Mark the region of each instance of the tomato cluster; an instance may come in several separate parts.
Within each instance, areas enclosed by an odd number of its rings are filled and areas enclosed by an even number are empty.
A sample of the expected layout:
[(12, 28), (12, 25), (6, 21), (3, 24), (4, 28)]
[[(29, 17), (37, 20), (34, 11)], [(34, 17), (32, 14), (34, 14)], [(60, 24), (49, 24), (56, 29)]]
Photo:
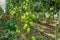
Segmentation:
[[(18, 37), (21, 37), (23, 40), (25, 38), (25, 40), (26, 40), (26, 38), (27, 38), (28, 39), (27, 40), (31, 39), (32, 40), (36, 40), (36, 34), (34, 34), (37, 33), (38, 35), (39, 31), (39, 30), (37, 26), (38, 22), (42, 20), (42, 18), (44, 22), (44, 20), (49, 23), (52, 21), (54, 13), (56, 12), (56, 8), (59, 8), (56, 6), (55, 8), (55, 5), (59, 4), (60, 2), (59, 0), (54, 1), (56, 0), (8, 0), (10, 1), (7, 0), (7, 3), (6, 8), (7, 6), (6, 12), (7, 10), (6, 14), (2, 14), (0, 19), (4, 22), (0, 23), (5, 25), (4, 26), (8, 27), (3, 30), (7, 29), (9, 32), (7, 35), (8, 36), (4, 36), (8, 38), (5, 40), (17, 40)], [(17, 39), (13, 39), (13, 37), (15, 38)], [(8, 39), (9, 36), (10, 39)], [(2, 27), (1, 25), (0, 28)], [(30, 36), (28, 37), (26, 36)], [(20, 38), (20, 40), (21, 40), (21, 39)], [(39, 38), (39, 40), (40, 40), (40, 39)], [(34, 33), (33, 33), (33, 32), (34, 32)]]

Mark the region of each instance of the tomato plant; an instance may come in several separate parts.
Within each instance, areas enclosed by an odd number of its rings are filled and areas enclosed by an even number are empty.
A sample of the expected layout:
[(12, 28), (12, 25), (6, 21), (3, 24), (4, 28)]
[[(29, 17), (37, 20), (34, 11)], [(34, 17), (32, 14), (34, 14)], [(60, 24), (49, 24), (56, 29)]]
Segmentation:
[[(59, 3), (60, 3), (60, 1), (59, 0), (6, 0), (6, 14), (3, 14), (3, 11), (2, 8), (0, 7), (0, 13), (2, 15), (0, 19), (0, 21), (1, 22), (0, 25), (1, 25), (1, 27), (3, 27), (3, 29), (4, 31), (3, 32), (5, 33), (1, 36), (1, 40), (4, 40), (3, 38), (5, 38), (5, 40), (17, 40), (19, 38), (19, 40), (22, 40), (22, 39), (29, 40), (30, 39), (30, 40), (37, 40), (38, 37), (37, 37), (37, 34), (39, 34), (39, 38), (41, 35), (40, 35), (40, 31), (39, 30), (41, 29), (39, 27), (37, 27), (38, 26), (38, 24), (41, 20), (46, 21), (48, 24), (52, 23), (52, 20), (54, 20), (54, 18), (56, 16), (56, 14), (59, 14), (57, 13), (60, 9), (59, 7), (60, 7), (60, 4)], [(6, 28), (8, 32), (7, 33), (5, 32), (6, 31)], [(56, 20), (57, 20), (57, 17), (56, 17)], [(59, 20), (59, 17), (58, 17), (58, 20)], [(5, 34), (7, 34), (5, 35)], [(14, 39), (14, 38), (16, 38)], [(20, 39), (20, 38), (22, 38)], [(60, 16), (60, 15), (59, 15)], [(3, 36), (3, 37), (2, 37)], [(40, 39), (39, 40), (40, 40)]]

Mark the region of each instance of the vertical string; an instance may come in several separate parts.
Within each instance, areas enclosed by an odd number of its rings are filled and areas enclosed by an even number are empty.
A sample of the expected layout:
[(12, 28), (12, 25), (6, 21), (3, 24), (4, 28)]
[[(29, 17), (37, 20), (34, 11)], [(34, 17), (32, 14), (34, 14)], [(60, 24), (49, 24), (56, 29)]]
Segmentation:
[[(56, 36), (55, 40), (58, 40), (58, 24), (55, 28), (55, 34)], [(56, 6), (57, 6), (55, 2), (55, 9), (56, 11)], [(57, 0), (55, 0), (55, 1), (56, 1)]]

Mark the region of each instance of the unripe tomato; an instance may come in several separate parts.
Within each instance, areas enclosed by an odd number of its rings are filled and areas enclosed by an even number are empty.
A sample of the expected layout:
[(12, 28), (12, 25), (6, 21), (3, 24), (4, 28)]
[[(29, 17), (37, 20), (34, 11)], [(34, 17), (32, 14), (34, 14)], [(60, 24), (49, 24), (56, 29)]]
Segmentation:
[(54, 7), (51, 7), (50, 10), (54, 10)]
[(22, 15), (20, 20), (19, 18), (20, 22), (25, 22), (26, 17), (25, 16), (24, 14), (23, 17)]
[(20, 12), (23, 10), (19, 9)]
[(12, 6), (14, 5), (10, 4), (11, 7), (14, 7)]
[(5, 34), (5, 38), (8, 38), (7, 34), (6, 36)]
[(22, 21), (24, 18), (25, 20), (25, 16), (21, 16)]
[(33, 22), (29, 22), (30, 26), (33, 27), (34, 23)]
[(20, 30), (16, 30), (16, 32), (19, 36), (21, 32), (20, 31)]
[(24, 9), (27, 10), (28, 8), (26, 5)]
[(28, 24), (26, 24), (23, 26), (23, 30), (24, 28), (26, 30), (28, 26)]
[(13, 31), (11, 31), (11, 34), (15, 34), (15, 32)]
[(25, 6), (27, 5), (23, 5), (23, 8), (27, 7)]
[(36, 17), (33, 13), (33, 15), (31, 15), (31, 17), (34, 21), (36, 18)]
[(29, 21), (32, 21), (31, 17), (30, 19), (29, 17)]
[(14, 15), (16, 13), (13, 9), (10, 13), (12, 15)]
[(30, 31), (30, 28), (27, 28), (27, 32), (29, 35)]
[(28, 14), (30, 13), (26, 12), (26, 16), (30, 15)]
[(26, 3), (26, 6), (28, 6), (28, 3)]
[(25, 4), (25, 1), (22, 3)]
[(29, 2), (29, 0), (26, 0), (26, 2)]
[(16, 29), (18, 29), (18, 25), (15, 25)]
[(31, 37), (32, 40), (36, 40), (36, 37), (34, 36)]
[(30, 20), (26, 20), (25, 23), (28, 23), (29, 21)]

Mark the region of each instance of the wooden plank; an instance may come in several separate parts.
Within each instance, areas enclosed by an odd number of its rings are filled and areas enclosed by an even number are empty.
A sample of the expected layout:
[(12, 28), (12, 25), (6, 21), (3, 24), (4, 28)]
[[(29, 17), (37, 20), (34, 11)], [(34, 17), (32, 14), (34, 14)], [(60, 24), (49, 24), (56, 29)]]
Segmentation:
[(48, 23), (45, 21), (40, 21), (41, 24), (46, 24), (50, 26), (54, 26), (52, 27), (58, 26), (56, 25), (60, 23), (56, 21), (55, 21), (52, 23)]
[(53, 38), (55, 38), (55, 34), (52, 34), (44, 32), (44, 30), (42, 29), (39, 30), (45, 34), (45, 35), (50, 36)]
[[(39, 25), (39, 28), (40, 30), (39, 31), (43, 32), (44, 34), (48, 36), (51, 36), (52, 38), (55, 38), (55, 30), (45, 26), (45, 25), (41, 25), (41, 24), (40, 25), (38, 24)], [(50, 32), (47, 32), (48, 30), (50, 30)], [(47, 29), (47, 30), (46, 30)], [(51, 32), (51, 33), (50, 33)]]
[(55, 30), (50, 27), (44, 25), (36, 24), (41, 28), (47, 29), (52, 31)]

